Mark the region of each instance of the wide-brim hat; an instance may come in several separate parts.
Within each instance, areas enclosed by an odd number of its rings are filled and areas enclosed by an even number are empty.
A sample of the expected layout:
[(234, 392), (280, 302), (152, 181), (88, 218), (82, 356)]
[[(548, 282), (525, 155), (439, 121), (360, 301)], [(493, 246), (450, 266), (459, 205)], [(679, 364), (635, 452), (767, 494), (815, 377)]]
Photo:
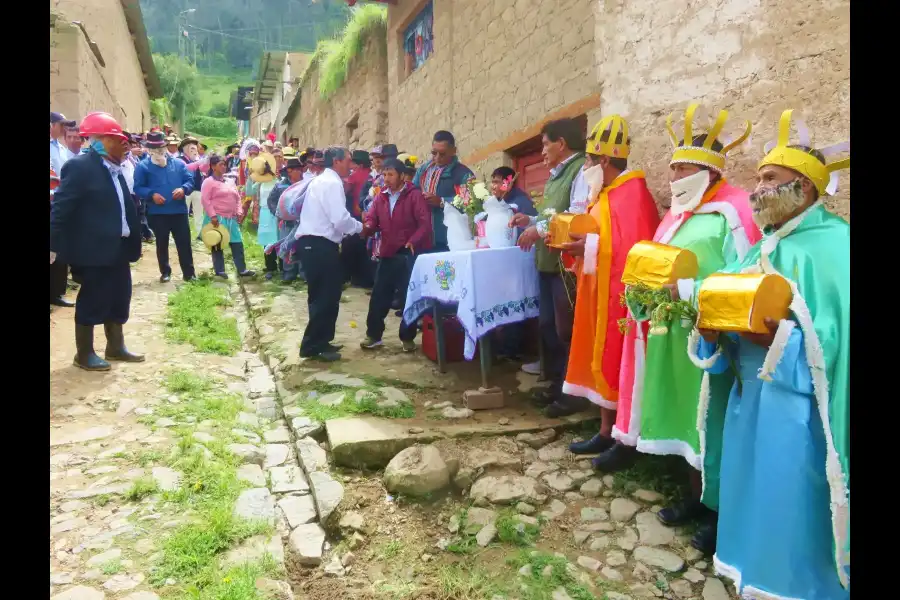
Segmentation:
[(167, 141), (163, 132), (158, 130), (148, 132), (144, 141), (143, 140), (143, 145), (148, 148), (162, 148), (167, 146)]
[[(273, 181), (277, 175), (277, 169), (275, 157), (271, 154), (267, 152), (263, 152), (250, 161), (250, 176), (251, 180), (257, 183), (264, 183)], [(268, 163), (270, 172), (266, 173), (264, 168)]]
[(175, 135), (171, 135), (166, 138), (166, 145), (177, 145), (180, 143), (180, 139), (176, 136)]
[(226, 247), (230, 242), (230, 231), (220, 223), (217, 227), (210, 222), (203, 226), (200, 233), (201, 240), (210, 249), (217, 246)]
[(351, 161), (356, 164), (367, 163), (371, 161), (369, 152), (362, 150), (353, 150), (351, 153)]
[(195, 144), (199, 145), (199, 140), (191, 136), (187, 136), (179, 142), (179, 150), (183, 150), (184, 146), (188, 144)]
[(293, 155), (286, 157), (284, 168), (303, 168), (303, 164), (301, 160), (296, 156)]
[(282, 149), (282, 155), (286, 158), (294, 156), (297, 156), (297, 150), (290, 146), (284, 146)]
[(399, 153), (397, 146), (394, 144), (385, 144), (382, 146), (382, 150), (381, 154), (386, 158), (396, 158)]

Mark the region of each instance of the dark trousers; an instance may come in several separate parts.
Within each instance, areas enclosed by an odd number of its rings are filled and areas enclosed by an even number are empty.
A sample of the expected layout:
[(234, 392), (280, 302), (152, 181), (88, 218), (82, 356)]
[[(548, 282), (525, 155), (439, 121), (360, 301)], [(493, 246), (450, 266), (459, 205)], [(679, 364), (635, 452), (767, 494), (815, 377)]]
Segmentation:
[(278, 259), (277, 254), (273, 251), (272, 253), (268, 253), (264, 254), (265, 271), (271, 273), (277, 272), (278, 268)]
[(49, 265), (50, 269), (49, 280), (49, 299), (54, 300), (64, 295), (67, 287), (68, 265), (61, 262), (57, 261)]
[[(243, 244), (240, 242), (229, 244), (231, 249), (232, 257), (235, 267), (238, 273), (243, 273), (246, 269)], [(211, 253), (214, 272), (217, 274), (225, 273), (225, 265), (224, 250), (218, 245)]]
[(540, 302), (539, 309), (539, 323), (542, 340), (545, 346), (546, 367), (552, 390), (560, 392), (565, 377), (571, 341), (574, 317), (575, 287), (570, 277), (554, 273), (539, 272), (539, 283)]
[(128, 320), (132, 293), (132, 284), (130, 264), (125, 257), (123, 242), (123, 249), (117, 262), (110, 266), (72, 266), (73, 274), (77, 274), (80, 284), (75, 307), (75, 324), (93, 326), (109, 323), (125, 324)]
[(188, 214), (152, 214), (147, 217), (149, 226), (156, 238), (156, 252), (161, 275), (171, 275), (171, 268), (169, 264), (169, 237), (170, 233), (175, 242), (178, 258), (183, 275), (185, 279), (193, 278), (195, 274), (192, 255), (190, 226)]
[(342, 241), (341, 256), (342, 263), (345, 275), (354, 286), (368, 288), (373, 286), (373, 274), (372, 263), (367, 252), (366, 241), (359, 234), (347, 237)]
[(322, 237), (314, 236), (302, 236), (298, 241), (297, 248), (303, 265), (307, 283), (309, 320), (300, 347), (300, 356), (310, 356), (323, 352), (334, 338), (335, 328), (344, 281), (340, 260), (339, 245)]
[(146, 206), (147, 202), (144, 198), (140, 200), (141, 214), (141, 229), (142, 239), (145, 240), (152, 239), (153, 236), (147, 220), (147, 210)]
[[(407, 289), (414, 261), (414, 257), (406, 249), (403, 254), (399, 253), (392, 257), (380, 259), (376, 270), (374, 285), (370, 299), (367, 320), (367, 336), (375, 340), (381, 340), (385, 329), (384, 319), (389, 313), (395, 294), (395, 290), (399, 287)], [(403, 341), (410, 341), (415, 339), (417, 328), (415, 324), (408, 326), (401, 318), (399, 330), (399, 338)]]

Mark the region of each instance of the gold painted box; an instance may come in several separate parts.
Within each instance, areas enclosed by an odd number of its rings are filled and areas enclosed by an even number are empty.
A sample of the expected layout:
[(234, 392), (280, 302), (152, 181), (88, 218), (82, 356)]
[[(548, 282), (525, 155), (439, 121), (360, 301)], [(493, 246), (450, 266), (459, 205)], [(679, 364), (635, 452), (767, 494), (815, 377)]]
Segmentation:
[(551, 218), (549, 225), (550, 242), (549, 246), (556, 248), (562, 248), (562, 244), (574, 241), (568, 236), (571, 234), (582, 235), (586, 235), (590, 233), (599, 233), (599, 228), (595, 220), (589, 214), (558, 213)]
[(680, 279), (693, 279), (697, 277), (699, 268), (697, 259), (695, 254), (689, 250), (651, 241), (642, 241), (635, 244), (628, 253), (622, 277), (622, 282), (627, 285), (643, 284), (654, 289), (660, 289), (667, 284), (674, 284)]
[(760, 333), (770, 333), (764, 322), (767, 317), (778, 320), (787, 318), (790, 312), (789, 306), (792, 300), (792, 290), (787, 280), (780, 275), (770, 274), (713, 274), (704, 280), (700, 287), (698, 295), (698, 328), (719, 331), (726, 331)]

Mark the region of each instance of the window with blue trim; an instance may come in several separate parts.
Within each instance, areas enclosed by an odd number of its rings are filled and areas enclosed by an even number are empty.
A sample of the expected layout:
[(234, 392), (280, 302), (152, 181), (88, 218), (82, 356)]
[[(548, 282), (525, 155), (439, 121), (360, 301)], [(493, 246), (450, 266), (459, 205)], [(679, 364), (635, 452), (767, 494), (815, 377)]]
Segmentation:
[(433, 0), (430, 0), (408, 26), (404, 34), (404, 47), (405, 71), (407, 76), (422, 66), (433, 51)]

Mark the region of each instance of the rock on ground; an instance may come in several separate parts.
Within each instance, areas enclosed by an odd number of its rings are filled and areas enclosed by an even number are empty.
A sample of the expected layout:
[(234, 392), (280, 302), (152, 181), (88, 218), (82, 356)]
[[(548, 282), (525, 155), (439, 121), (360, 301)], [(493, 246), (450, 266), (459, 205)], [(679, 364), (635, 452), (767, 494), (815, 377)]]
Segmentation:
[(307, 566), (318, 566), (321, 562), (325, 537), (325, 533), (319, 525), (315, 523), (310, 523), (298, 526), (290, 535), (289, 542), (291, 549), (295, 553), (300, 564)]
[(121, 600), (160, 600), (158, 595), (152, 592), (146, 591), (139, 591), (128, 595)]
[(323, 424), (306, 417), (295, 417), (291, 422), (291, 427), (298, 439), (309, 436), (314, 437), (320, 434), (323, 430)]
[(658, 548), (643, 546), (638, 546), (634, 552), (634, 558), (642, 562), (647, 565), (660, 568), (670, 572), (677, 572), (683, 569), (685, 564), (684, 560), (677, 555), (669, 551)]
[(387, 386), (379, 389), (379, 391), (385, 399), (400, 404), (409, 404), (410, 401), (407, 395), (402, 391), (394, 387)]
[(546, 445), (542, 447), (538, 450), (538, 458), (544, 462), (553, 462), (563, 460), (566, 456), (568, 452), (568, 444), (563, 440)]
[(649, 512), (638, 513), (636, 520), (636, 524), (640, 539), (640, 543), (645, 546), (658, 546), (672, 544), (675, 540), (675, 530), (664, 525), (658, 520), (657, 516)]
[(258, 447), (250, 444), (228, 444), (225, 449), (238, 457), (245, 463), (250, 464), (256, 464), (260, 466), (263, 466), (266, 456), (265, 452)]
[(312, 439), (307, 437), (297, 440), (295, 445), (297, 452), (299, 462), (304, 471), (308, 473), (325, 469), (327, 466), (327, 453)]
[(575, 484), (572, 478), (566, 474), (559, 472), (552, 472), (543, 476), (542, 479), (548, 487), (558, 492), (565, 492), (574, 488)]
[(342, 529), (346, 529), (358, 532), (366, 533), (367, 529), (364, 517), (361, 513), (354, 511), (349, 511), (343, 514), (339, 522), (339, 527)]
[(438, 449), (431, 445), (414, 445), (400, 452), (390, 461), (385, 470), (383, 478), (385, 486), (388, 491), (415, 496), (423, 496), (448, 486), (450, 482), (449, 471)]
[(613, 520), (619, 522), (627, 522), (631, 520), (640, 508), (638, 504), (625, 498), (614, 498), (610, 505), (610, 515)]
[(256, 487), (264, 487), (266, 484), (266, 479), (261, 467), (257, 464), (244, 464), (237, 468), (237, 476), (239, 480), (247, 482)]
[(258, 535), (247, 539), (239, 545), (227, 551), (222, 560), (223, 567), (227, 567), (252, 562), (258, 561), (268, 554), (272, 557), (277, 564), (284, 564), (284, 550), (280, 537), (276, 535), (269, 537), (262, 535)]
[(476, 541), (479, 546), (485, 547), (492, 542), (498, 533), (496, 525), (493, 523), (487, 523), (476, 535)]
[(703, 600), (729, 600), (730, 596), (721, 580), (712, 577), (706, 579), (702, 592), (702, 596)]
[(308, 492), (309, 485), (299, 466), (291, 465), (290, 466), (274, 467), (270, 470), (271, 486), (271, 492), (276, 493), (299, 492)]
[(165, 491), (174, 491), (179, 488), (181, 479), (181, 473), (166, 467), (152, 467), (152, 476), (160, 490)]
[(585, 498), (594, 498), (599, 496), (602, 490), (603, 485), (601, 480), (597, 478), (591, 478), (582, 484), (579, 491)]
[(236, 518), (241, 518), (251, 520), (264, 520), (273, 525), (275, 516), (274, 507), (274, 499), (267, 488), (255, 488), (242, 491), (234, 506), (233, 513)]
[(579, 556), (577, 560), (578, 565), (584, 568), (595, 572), (601, 569), (602, 563), (595, 558), (587, 556)]
[(322, 472), (314, 472), (309, 474), (309, 481), (314, 501), (319, 518), (322, 523), (326, 523), (343, 498), (343, 486), (337, 481), (332, 478), (330, 474)]
[(474, 415), (474, 410), (467, 408), (456, 408), (452, 407), (447, 407), (442, 410), (442, 416), (447, 419), (460, 419), (469, 418)]
[(596, 507), (583, 507), (581, 510), (581, 522), (607, 521), (609, 518), (607, 511), (602, 508)]
[(641, 489), (637, 489), (632, 495), (633, 497), (646, 502), (651, 503), (656, 503), (662, 500), (664, 497), (663, 495), (657, 492), (651, 490)]
[(507, 475), (505, 476), (489, 476), (483, 477), (474, 483), (470, 491), (470, 498), (477, 504), (483, 505), (487, 503), (500, 504), (514, 504), (521, 501), (537, 504), (542, 504), (546, 499), (546, 495), (540, 492), (538, 482), (534, 479), (528, 477), (515, 475)]
[(68, 589), (63, 592), (52, 596), (50, 600), (105, 600), (106, 596), (104, 592), (90, 587), (80, 585)]
[(279, 500), (277, 505), (282, 511), (289, 525), (292, 529), (304, 524), (310, 523), (316, 520), (317, 514), (314, 502), (312, 497), (308, 495), (299, 496), (297, 495), (287, 495)]
[(290, 455), (290, 447), (285, 444), (265, 444), (265, 458), (263, 467), (267, 469), (269, 468), (283, 465), (288, 459)]
[(98, 567), (103, 565), (106, 563), (120, 558), (122, 554), (121, 548), (112, 548), (104, 552), (96, 555), (90, 558), (85, 564), (89, 567)]
[(521, 433), (516, 436), (516, 441), (521, 442), (535, 449), (538, 449), (554, 441), (556, 437), (556, 432), (552, 429), (547, 429), (534, 433)]

